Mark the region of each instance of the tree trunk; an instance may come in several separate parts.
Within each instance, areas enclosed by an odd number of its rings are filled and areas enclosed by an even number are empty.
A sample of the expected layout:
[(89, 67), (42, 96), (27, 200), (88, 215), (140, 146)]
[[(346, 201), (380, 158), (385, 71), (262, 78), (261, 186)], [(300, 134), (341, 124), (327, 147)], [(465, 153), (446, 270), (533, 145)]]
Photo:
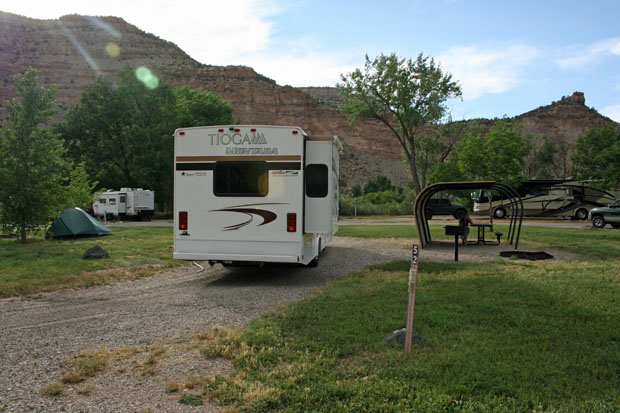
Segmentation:
[(422, 188), (421, 187), (419, 179), (417, 172), (417, 168), (415, 162), (414, 154), (412, 152), (412, 155), (409, 160), (410, 166), (410, 170), (412, 178), (414, 192), (416, 196), (419, 194)]
[(26, 230), (26, 226), (22, 224), (20, 227), (20, 238), (21, 242), (25, 242), (26, 240), (27, 233)]

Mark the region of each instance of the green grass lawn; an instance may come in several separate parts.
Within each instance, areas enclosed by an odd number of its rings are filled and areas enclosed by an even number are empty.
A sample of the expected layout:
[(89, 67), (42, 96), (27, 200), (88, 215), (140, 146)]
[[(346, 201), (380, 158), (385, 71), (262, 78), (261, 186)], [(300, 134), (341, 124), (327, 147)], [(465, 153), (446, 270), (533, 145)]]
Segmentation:
[[(590, 231), (551, 228), (528, 228), (523, 237), (535, 239), (541, 247), (565, 248), (578, 254), (578, 259), (567, 261), (492, 260), (482, 265), (475, 263), (440, 263), (424, 262), (420, 263), (414, 330), (428, 339), (427, 345), (416, 345), (408, 357), (399, 346), (386, 346), (381, 342), (387, 334), (405, 325), (409, 263), (405, 261), (380, 265), (351, 274), (313, 297), (256, 320), (244, 329), (209, 345), (202, 352), (208, 357), (224, 356), (233, 359), (236, 371), (231, 374), (208, 379), (204, 392), (206, 398), (249, 411), (537, 411), (620, 411), (620, 230)], [(367, 236), (369, 231), (377, 235), (409, 237), (406, 228), (380, 228), (372, 227), (340, 227), (349, 236)]]
[[(589, 230), (579, 229), (559, 228), (528, 226), (522, 226), (520, 236), (520, 246), (522, 242), (532, 247), (560, 249), (576, 254), (581, 257), (593, 259), (602, 258), (618, 259), (620, 255), (620, 230), (614, 229)], [(339, 227), (337, 236), (367, 238), (405, 238), (414, 240), (418, 238), (417, 228), (412, 225), (344, 225)], [(453, 236), (445, 236), (444, 224), (429, 224), (432, 240), (453, 240)], [(508, 246), (506, 239), (508, 232), (508, 225), (494, 225), (495, 229), (503, 232), (502, 244)]]
[[(537, 249), (564, 249), (574, 253), (577, 259), (533, 262), (517, 260), (494, 260), (483, 263), (420, 263), (414, 331), (428, 339), (427, 345), (415, 345), (412, 354), (406, 357), (401, 347), (382, 344), (383, 337), (405, 325), (409, 262), (398, 261), (361, 270), (333, 283), (310, 298), (260, 318), (238, 331), (220, 329), (213, 340), (201, 350), (206, 357), (228, 357), (237, 368), (230, 374), (206, 378), (203, 397), (247, 411), (429, 411), (581, 411), (608, 412), (620, 410), (620, 231), (608, 229), (594, 231), (557, 228), (523, 227), (522, 240)], [(5, 239), (0, 240), (0, 296), (36, 293), (59, 288), (94, 285), (143, 276), (181, 263), (172, 260), (172, 227), (116, 227), (112, 236), (63, 241), (30, 240), (25, 244)], [(392, 237), (415, 239), (418, 233), (411, 225), (381, 226), (342, 226), (338, 235), (373, 238)], [(82, 252), (98, 243), (110, 252), (110, 259), (81, 260)], [(441, 225), (431, 225), (432, 239), (446, 239)]]
[[(14, 239), (0, 239), (0, 297), (5, 297), (23, 294), (29, 294), (69, 287), (81, 287), (102, 284), (120, 279), (135, 278), (151, 274), (159, 270), (183, 264), (172, 259), (172, 227), (114, 227), (111, 235), (92, 238), (83, 238), (68, 240), (46, 240), (41, 237), (30, 239), (24, 244)], [(97, 244), (102, 245), (110, 254), (110, 259), (82, 260), (83, 251)]]

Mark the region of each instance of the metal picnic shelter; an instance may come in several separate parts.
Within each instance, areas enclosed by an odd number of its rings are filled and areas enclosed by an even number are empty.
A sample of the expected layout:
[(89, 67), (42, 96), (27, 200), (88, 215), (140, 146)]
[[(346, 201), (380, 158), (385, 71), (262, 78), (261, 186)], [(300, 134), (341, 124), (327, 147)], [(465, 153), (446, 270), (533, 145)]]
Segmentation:
[(433, 184), (426, 187), (417, 195), (414, 204), (414, 214), (422, 248), (425, 248), (431, 240), (431, 236), (427, 218), (426, 217), (426, 207), (427, 203), (435, 193), (442, 191), (459, 190), (476, 190), (478, 189), (501, 192), (505, 197), (507, 202), (504, 206), (510, 208), (510, 219), (508, 236), (506, 238), (512, 246), (514, 242), (514, 248), (517, 249), (520, 235), (523, 216), (523, 204), (520, 196), (513, 186), (494, 181), (467, 181), (465, 182), (442, 182)]

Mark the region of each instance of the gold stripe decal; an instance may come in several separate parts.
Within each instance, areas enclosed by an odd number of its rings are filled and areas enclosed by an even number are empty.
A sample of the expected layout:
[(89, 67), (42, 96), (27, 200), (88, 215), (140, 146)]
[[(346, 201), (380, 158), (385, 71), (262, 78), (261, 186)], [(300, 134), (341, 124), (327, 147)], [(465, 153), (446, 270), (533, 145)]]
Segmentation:
[(177, 162), (206, 162), (229, 161), (301, 161), (302, 156), (298, 155), (293, 155), (289, 156), (285, 155), (276, 155), (272, 156), (177, 156), (176, 159)]

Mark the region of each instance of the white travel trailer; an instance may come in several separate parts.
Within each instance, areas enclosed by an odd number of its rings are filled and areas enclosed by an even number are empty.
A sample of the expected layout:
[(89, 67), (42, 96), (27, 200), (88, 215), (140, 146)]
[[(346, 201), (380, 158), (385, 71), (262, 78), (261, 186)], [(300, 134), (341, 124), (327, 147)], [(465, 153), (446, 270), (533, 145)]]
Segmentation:
[(339, 188), (339, 155), (343, 149), (337, 137), (309, 137), (300, 127), (280, 126), (211, 126), (176, 129), (175, 135), (174, 210), (174, 259), (199, 260), (228, 265), (262, 264), (266, 262), (293, 263), (316, 266), (320, 252), (328, 245), (338, 228)]
[(124, 219), (128, 218), (135, 219), (149, 219), (153, 216), (154, 210), (154, 192), (140, 188), (121, 188), (120, 191), (109, 190), (102, 193), (97, 196), (93, 205), (93, 211), (95, 216), (99, 218), (116, 219)]

